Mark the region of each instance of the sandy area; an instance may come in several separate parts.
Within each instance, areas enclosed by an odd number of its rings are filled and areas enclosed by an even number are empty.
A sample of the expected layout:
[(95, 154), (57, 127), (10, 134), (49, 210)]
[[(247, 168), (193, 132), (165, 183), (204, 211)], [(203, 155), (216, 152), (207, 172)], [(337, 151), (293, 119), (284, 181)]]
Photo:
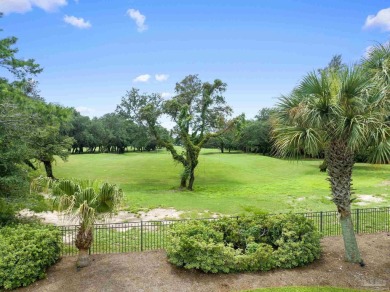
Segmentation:
[(384, 181), (383, 181), (379, 184), (377, 185), (380, 186), (390, 186), (390, 180), (386, 180)]
[(384, 199), (379, 197), (376, 197), (372, 195), (362, 194), (356, 196), (359, 201), (360, 202), (356, 202), (355, 205), (364, 206), (369, 204), (370, 203), (380, 203), (384, 201)]
[[(110, 218), (98, 221), (97, 223), (119, 223), (128, 222), (149, 221), (160, 220), (175, 219), (179, 219), (181, 214), (184, 212), (178, 211), (172, 208), (166, 209), (161, 208), (157, 208), (144, 212), (142, 211), (137, 214), (125, 211), (119, 211), (118, 214), (114, 215)], [(50, 212), (46, 212), (36, 213), (30, 210), (25, 209), (21, 211), (20, 210), (19, 215), (23, 217), (34, 217), (42, 220), (42, 222), (59, 226), (60, 225), (74, 225), (79, 223), (64, 216), (60, 213), (56, 211)]]
[(44, 292), (61, 291), (117, 291), (170, 292), (203, 291), (207, 292), (218, 291), (237, 291), (264, 287), (287, 286), (331, 286), (375, 290), (390, 291), (390, 234), (384, 233), (369, 235), (359, 235), (358, 240), (361, 251), (366, 264), (363, 268), (356, 264), (351, 264), (344, 261), (342, 237), (330, 237), (322, 239), (323, 253), (321, 259), (306, 267), (287, 270), (275, 270), (268, 272), (233, 274), (206, 274), (196, 271), (191, 271), (178, 268), (169, 264), (164, 251), (140, 252), (124, 254), (92, 255), (93, 262), (90, 266), (79, 271), (75, 270), (75, 257), (66, 257), (49, 269), (47, 279), (39, 281), (26, 288), (19, 290)]

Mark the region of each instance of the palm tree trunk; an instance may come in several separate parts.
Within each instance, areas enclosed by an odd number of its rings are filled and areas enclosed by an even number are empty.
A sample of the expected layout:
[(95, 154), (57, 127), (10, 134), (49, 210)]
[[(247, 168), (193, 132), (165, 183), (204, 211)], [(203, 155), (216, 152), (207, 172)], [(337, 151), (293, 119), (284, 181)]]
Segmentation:
[(82, 268), (87, 266), (90, 264), (89, 253), (89, 249), (91, 246), (93, 239), (93, 235), (92, 228), (85, 229), (81, 226), (77, 234), (75, 244), (78, 249), (79, 249), (79, 253), (77, 263), (77, 267)]
[(329, 181), (330, 181), (333, 200), (337, 207), (340, 217), (340, 222), (344, 241), (346, 261), (350, 262), (357, 263), (362, 263), (360, 252), (357, 243), (353, 227), (350, 208), (351, 202), (352, 170), (354, 162), (353, 152), (348, 149), (346, 141), (340, 140), (334, 140), (330, 142), (329, 151), (327, 156)]
[(77, 264), (76, 264), (78, 268), (81, 268), (89, 266), (90, 262), (89, 254), (89, 250), (87, 249), (79, 249), (78, 259), (77, 260)]
[(350, 210), (346, 212), (344, 212), (340, 213), (340, 221), (343, 237), (345, 249), (345, 253), (346, 259), (348, 262), (357, 263), (362, 263), (362, 259), (358, 247), (353, 227), (352, 219)]

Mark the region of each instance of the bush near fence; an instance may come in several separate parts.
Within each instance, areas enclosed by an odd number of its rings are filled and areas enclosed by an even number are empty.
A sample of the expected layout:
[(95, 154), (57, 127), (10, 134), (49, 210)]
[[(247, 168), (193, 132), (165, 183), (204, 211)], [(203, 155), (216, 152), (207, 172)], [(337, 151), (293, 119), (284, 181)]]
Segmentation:
[[(168, 231), (171, 225), (177, 222), (192, 220), (219, 220), (214, 218), (206, 218), (202, 219), (190, 219), (176, 220), (154, 221), (145, 221), (124, 223), (106, 224), (98, 224), (94, 225), (94, 240), (90, 252), (91, 254), (114, 253), (121, 253), (165, 249), (168, 235)], [(364, 233), (390, 232), (390, 207), (385, 207), (381, 208), (357, 209), (352, 211), (355, 232), (359, 234)], [(336, 236), (342, 234), (337, 211), (328, 211), (326, 212), (317, 212), (299, 213), (312, 220), (318, 231), (324, 236)], [(64, 244), (62, 251), (62, 256), (73, 255), (77, 255), (77, 250), (74, 244), (78, 227), (75, 225), (71, 226), (60, 226), (59, 228), (62, 233)], [(273, 216), (272, 214), (267, 216)]]

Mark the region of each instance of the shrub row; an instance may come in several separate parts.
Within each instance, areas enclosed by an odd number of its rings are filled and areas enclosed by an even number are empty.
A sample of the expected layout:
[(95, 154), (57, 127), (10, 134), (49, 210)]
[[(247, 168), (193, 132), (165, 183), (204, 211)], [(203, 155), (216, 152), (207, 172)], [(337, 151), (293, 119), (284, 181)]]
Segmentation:
[(312, 222), (301, 215), (290, 214), (265, 216), (230, 218), (225, 218), (213, 221), (202, 221), (198, 220), (182, 222), (175, 224), (170, 231), (167, 249), (168, 260), (174, 265), (188, 269), (197, 269), (207, 272), (216, 273), (220, 272), (224, 273), (246, 271), (265, 271), (275, 268), (291, 268), (308, 264), (319, 258), (321, 253), (320, 242), (320, 236)]
[(44, 278), (46, 269), (53, 264), (59, 259), (61, 249), (62, 241), (61, 235), (59, 231), (53, 227), (36, 224), (19, 224), (17, 225), (7, 226), (0, 229), (0, 289), (12, 289), (22, 286), (26, 286), (39, 279)]

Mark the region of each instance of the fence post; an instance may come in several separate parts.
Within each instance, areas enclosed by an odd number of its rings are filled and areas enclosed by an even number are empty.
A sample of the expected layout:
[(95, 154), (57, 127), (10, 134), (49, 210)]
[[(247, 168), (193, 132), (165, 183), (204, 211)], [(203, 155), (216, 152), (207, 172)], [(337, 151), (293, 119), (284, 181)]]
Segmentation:
[(356, 233), (359, 233), (360, 229), (359, 231), (359, 209), (356, 209), (356, 225), (357, 223)]
[(140, 241), (141, 247), (141, 251), (143, 251), (143, 222), (141, 219), (141, 233), (140, 238), (141, 236)]
[(323, 211), (320, 211), (320, 231), (322, 234), (323, 230)]

